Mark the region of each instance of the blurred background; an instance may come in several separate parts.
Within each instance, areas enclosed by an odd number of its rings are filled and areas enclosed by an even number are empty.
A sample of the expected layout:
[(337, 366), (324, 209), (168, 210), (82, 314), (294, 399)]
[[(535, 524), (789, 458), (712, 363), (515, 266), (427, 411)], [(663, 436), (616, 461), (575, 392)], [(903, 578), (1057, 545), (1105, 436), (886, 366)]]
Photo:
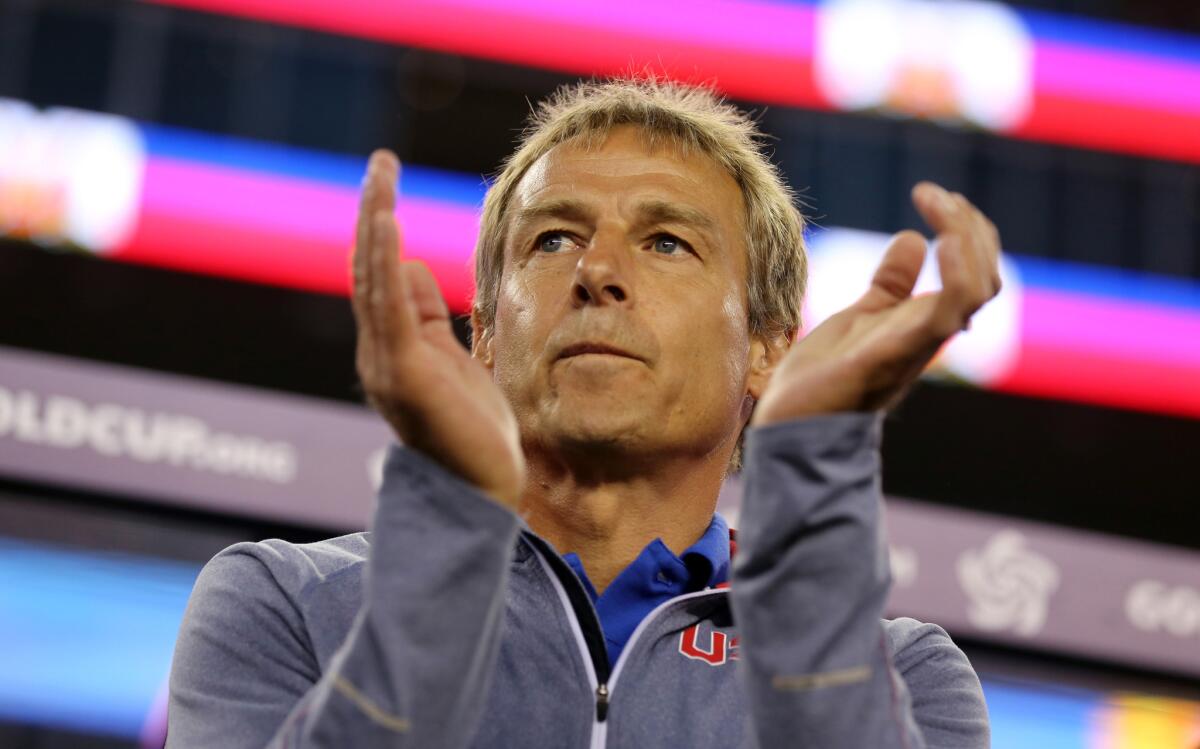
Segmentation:
[[(202, 563), (227, 544), (276, 536), (304, 542), (366, 527), (387, 429), (365, 409), (356, 379), (346, 271), (358, 185), (370, 149), (390, 146), (404, 162), (399, 209), (409, 253), (431, 265), (453, 310), (465, 313), (472, 287), (470, 261), (481, 198), (534, 101), (578, 77), (646, 71), (713, 85), (759, 116), (776, 160), (805, 201), (814, 264), (806, 317), (811, 326), (862, 292), (889, 233), (920, 224), (907, 196), (916, 180), (933, 179), (970, 197), (999, 225), (1007, 252), (1004, 293), (943, 353), (908, 401), (889, 418), (884, 449), (895, 590), (888, 612), (941, 622), (967, 651), (985, 683), (997, 749), (1200, 747), (1200, 26), (1200, 3), (1163, 0), (1031, 0), (1007, 4), (921, 0), (584, 0), (0, 0), (0, 747), (161, 747), (170, 653), (191, 585)], [(738, 481), (732, 478), (720, 506), (736, 525)]]

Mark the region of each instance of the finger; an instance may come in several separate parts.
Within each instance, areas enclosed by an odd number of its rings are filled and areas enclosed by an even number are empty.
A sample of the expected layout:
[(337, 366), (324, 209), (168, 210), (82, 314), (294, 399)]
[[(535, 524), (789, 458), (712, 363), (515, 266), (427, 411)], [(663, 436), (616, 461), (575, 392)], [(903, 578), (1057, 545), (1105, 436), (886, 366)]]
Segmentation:
[(371, 155), (363, 182), (356, 225), (355, 249), (352, 258), (353, 302), (360, 326), (367, 321), (368, 311), (364, 303), (371, 293), (372, 280), (370, 270), (372, 266), (371, 255), (373, 244), (371, 231), (374, 211), (394, 204), (394, 186), (398, 160), (389, 151), (379, 150)]
[(1000, 256), (1002, 251), (999, 233), (995, 225), (983, 212), (976, 209), (976, 213), (979, 229), (980, 243), (985, 249), (985, 266), (988, 272), (991, 285), (989, 298), (994, 297), (1002, 289), (1002, 279), (1000, 273)]
[(372, 205), (376, 202), (377, 180), (377, 166), (374, 159), (369, 159), (367, 169), (364, 174), (356, 220), (354, 249), (351, 257), (352, 307), (356, 321), (357, 338), (356, 355), (356, 365), (365, 389), (370, 395), (376, 385), (377, 377), (376, 353), (374, 345), (375, 333), (373, 329), (370, 301), (374, 276), (371, 271), (373, 260), (371, 251), (372, 243)]
[(918, 212), (930, 227), (938, 234), (956, 230), (965, 230), (969, 223), (969, 214), (964, 208), (963, 204), (951, 193), (935, 183), (924, 181), (913, 187), (912, 200)]
[[(380, 299), (387, 296), (389, 279), (381, 267), (387, 255), (395, 252), (395, 240), (386, 234), (387, 223), (395, 224), (391, 218), (398, 161), (389, 151), (375, 151), (369, 160), (360, 201), (354, 258), (354, 287), (352, 300), (358, 328), (357, 362), (360, 375), (369, 393), (385, 386), (387, 381), (387, 359), (391, 332), (386, 315), (381, 314)], [(389, 222), (380, 221), (380, 213), (389, 216)], [(381, 237), (380, 228), (386, 230)]]
[(368, 324), (363, 327), (360, 339), (360, 369), (369, 392), (386, 404), (403, 395), (401, 386), (397, 379), (403, 348), (418, 337), (417, 324), (408, 293), (406, 281), (400, 271), (398, 258), (399, 230), (391, 209), (375, 210), (371, 218), (371, 243), (369, 275), (371, 279), (370, 293), (366, 300)]
[(922, 267), (926, 253), (926, 242), (923, 236), (915, 231), (907, 230), (894, 235), (872, 279), (870, 288), (858, 303), (866, 310), (876, 310), (893, 305), (911, 296)]
[[(963, 194), (947, 191), (932, 182), (923, 182), (914, 187), (913, 194), (914, 205), (938, 235), (939, 246), (945, 246), (960, 253), (961, 267), (968, 291), (973, 290), (981, 302), (994, 296), (999, 287), (999, 279), (994, 238), (994, 229), (980, 211)], [(946, 241), (952, 233), (959, 238), (948, 245)]]
[(410, 338), (415, 333), (418, 320), (414, 310), (407, 276), (401, 270), (399, 258), (399, 228), (391, 209), (376, 210), (372, 218), (372, 293), (370, 299), (372, 325), (377, 334), (376, 343), (381, 351), (389, 351)]
[(962, 223), (960, 231), (963, 241), (963, 250), (968, 275), (972, 282), (972, 287), (981, 303), (992, 296), (993, 283), (991, 278), (989, 244), (981, 222), (982, 215), (974, 205), (961, 193), (952, 191), (951, 195), (958, 209), (958, 216)]
[(395, 201), (395, 190), (400, 168), (399, 158), (388, 149), (378, 149), (371, 154), (369, 161), (368, 174), (372, 179), (377, 190), (371, 191), (372, 202), (368, 205), (371, 210), (393, 209)]
[(985, 301), (994, 297), (999, 290), (1001, 284), (998, 265), (999, 247), (998, 233), (993, 225), (982, 212), (961, 195), (953, 192), (954, 197), (969, 220), (969, 232), (967, 236), (967, 246), (971, 252), (972, 273), (978, 280), (981, 298)]
[(369, 292), (369, 273), (370, 255), (369, 250), (371, 238), (370, 225), (370, 205), (373, 199), (370, 194), (373, 188), (374, 177), (370, 161), (363, 179), (356, 220), (354, 247), (351, 260), (352, 278), (352, 297), (353, 307), (360, 330), (367, 321), (365, 301)]
[(412, 309), (416, 314), (418, 320), (423, 323), (432, 320), (450, 320), (449, 311), (435, 279), (426, 265), (418, 261), (409, 261), (401, 264), (401, 272), (404, 274), (411, 300)]
[(942, 289), (937, 293), (932, 324), (936, 335), (940, 338), (946, 338), (965, 328), (970, 317), (982, 303), (980, 295), (977, 276), (973, 274), (965, 251), (963, 238), (957, 234), (949, 234), (938, 241), (936, 253)]

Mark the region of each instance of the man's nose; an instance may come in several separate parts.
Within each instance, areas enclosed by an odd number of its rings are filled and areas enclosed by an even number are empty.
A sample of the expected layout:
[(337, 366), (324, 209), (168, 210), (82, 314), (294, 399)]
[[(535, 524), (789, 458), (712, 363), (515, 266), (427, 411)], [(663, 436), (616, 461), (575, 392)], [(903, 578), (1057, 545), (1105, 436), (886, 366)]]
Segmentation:
[(631, 279), (629, 275), (629, 251), (619, 239), (603, 236), (598, 233), (591, 244), (581, 255), (577, 264), (573, 287), (573, 297), (577, 306), (594, 305), (631, 305), (633, 300)]

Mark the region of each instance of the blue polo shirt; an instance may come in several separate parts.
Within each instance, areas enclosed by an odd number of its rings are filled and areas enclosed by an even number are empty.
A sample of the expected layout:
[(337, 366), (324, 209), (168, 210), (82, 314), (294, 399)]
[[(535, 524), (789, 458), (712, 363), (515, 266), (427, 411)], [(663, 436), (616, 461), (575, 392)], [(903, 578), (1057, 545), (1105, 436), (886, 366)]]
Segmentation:
[(595, 606), (605, 638), (610, 664), (615, 664), (633, 632), (644, 617), (660, 604), (685, 593), (696, 591), (725, 582), (729, 573), (730, 553), (728, 524), (719, 514), (714, 514), (713, 520), (701, 538), (677, 557), (660, 539), (655, 539), (617, 576), (601, 595), (597, 594), (577, 554), (569, 553), (562, 556), (582, 581)]

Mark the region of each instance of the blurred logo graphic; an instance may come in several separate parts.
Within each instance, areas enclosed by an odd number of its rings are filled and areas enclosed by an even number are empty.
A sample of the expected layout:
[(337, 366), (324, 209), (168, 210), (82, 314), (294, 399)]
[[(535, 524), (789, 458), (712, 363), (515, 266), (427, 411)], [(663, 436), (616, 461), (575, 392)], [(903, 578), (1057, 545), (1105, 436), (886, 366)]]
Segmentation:
[(946, 120), (964, 120), (989, 129), (1009, 129), (1022, 122), (1029, 112), (1032, 99), (1033, 39), (1018, 15), (1000, 3), (917, 0), (833, 0), (820, 7), (816, 31), (815, 76), (821, 91), (834, 104), (845, 109), (883, 109), (910, 115)]
[[(1003, 380), (1016, 364), (1021, 345), (1021, 324), (1022, 284), (1018, 270), (1010, 259), (1001, 255), (1000, 272), (1003, 284), (1000, 293), (972, 317), (970, 330), (956, 335), (943, 348), (930, 366), (929, 373), (986, 387)], [(828, 229), (810, 237), (810, 280), (805, 305), (805, 329), (810, 330), (827, 318), (853, 303), (868, 289), (875, 270), (884, 255), (890, 238), (877, 233), (845, 229)], [(931, 292), (940, 288), (936, 261), (931, 247), (915, 288), (915, 293)]]
[(968, 620), (982, 630), (993, 631), (1008, 630), (1025, 637), (1036, 635), (1044, 627), (1051, 597), (1059, 585), (1060, 571), (1048, 558), (1029, 549), (1022, 534), (1013, 530), (1003, 530), (993, 536), (982, 549), (969, 549), (960, 556), (957, 566), (958, 579), (969, 600)]
[(1172, 586), (1160, 581), (1147, 579), (1139, 581), (1130, 588), (1125, 598), (1125, 612), (1131, 624), (1140, 630), (1154, 633), (1165, 632), (1178, 637), (1192, 637), (1200, 635), (1200, 591), (1184, 585)]
[(291, 483), (297, 476), (298, 458), (295, 447), (288, 442), (268, 440), (256, 436), (216, 431), (202, 419), (184, 414), (145, 410), (116, 403), (89, 403), (77, 398), (58, 394), (42, 395), (29, 391), (0, 387), (0, 438), (64, 450), (88, 449), (105, 457), (128, 459), (147, 464), (159, 464), (282, 484)]
[(0, 235), (14, 236), (52, 245), (65, 245), (103, 252), (122, 244), (135, 228), (140, 204), (145, 155), (141, 134), (132, 122), (118, 117), (66, 109), (53, 109), (42, 113), (22, 102), (0, 98)]

